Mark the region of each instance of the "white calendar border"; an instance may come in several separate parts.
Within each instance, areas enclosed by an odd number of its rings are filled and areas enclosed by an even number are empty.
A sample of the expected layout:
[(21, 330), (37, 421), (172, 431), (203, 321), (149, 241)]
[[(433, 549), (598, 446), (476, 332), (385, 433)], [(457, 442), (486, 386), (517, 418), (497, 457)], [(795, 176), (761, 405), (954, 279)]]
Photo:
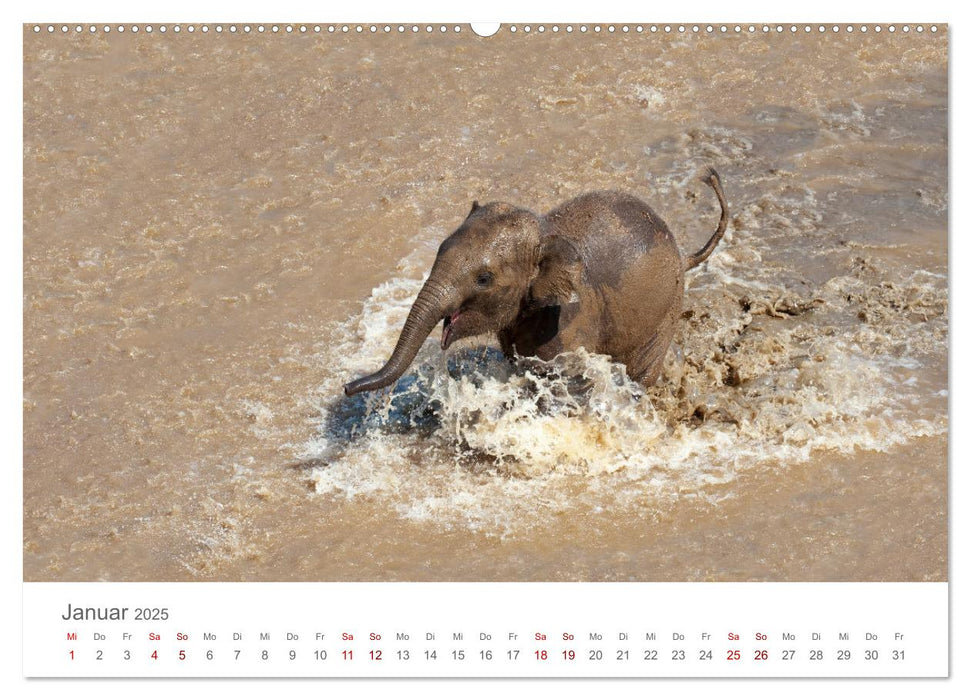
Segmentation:
[[(12, 11), (4, 9), (4, 66), (6, 149), (4, 172), (7, 209), (17, 231), (22, 220), (22, 104), (21, 23), (32, 21), (72, 21), (80, 15), (119, 21), (206, 20), (225, 17), (294, 19), (324, 17), (336, 21), (387, 21), (399, 18), (454, 22), (483, 21), (608, 21), (633, 18), (662, 22), (698, 20), (870, 22), (936, 21), (950, 24), (950, 119), (952, 127), (958, 124), (953, 114), (968, 115), (967, 95), (952, 76), (959, 75), (967, 82), (968, 64), (963, 36), (971, 24), (947, 2), (933, 0), (915, 4), (896, 1), (861, 9), (850, 3), (822, 0), (795, 8), (764, 0), (744, 4), (699, 0), (689, 5), (648, 5), (600, 0), (595, 3), (559, 2), (553, 10), (537, 10), (514, 0), (494, 0), (486, 4), (467, 5), (441, 1), (407, 4), (386, 1), (341, 6), (283, 0), (271, 4), (247, 1), (207, 9), (202, 3), (171, 0), (160, 11), (150, 4), (92, 1), (82, 4), (60, 0), (39, 6), (18, 6)], [(18, 321), (22, 313), (22, 251), (18, 235), (5, 236), (3, 308), (7, 342), (2, 346), (5, 373), (3, 412), (6, 442), (13, 445), (13, 469), (22, 464), (22, 338)], [(15, 652), (20, 639), (9, 628), (3, 661), (3, 684), (32, 697), (63, 697), (78, 689), (104, 697), (166, 697), (175, 692), (215, 690), (212, 681), (170, 681), (152, 684), (138, 681), (26, 682), (21, 676), (21, 656)], [(861, 692), (860, 682), (883, 697), (907, 697), (929, 692), (936, 696), (956, 696), (962, 667), (952, 663), (952, 681), (822, 681), (805, 683), (771, 680), (730, 681), (727, 692), (751, 697), (801, 697), (842, 691)], [(659, 692), (709, 696), (726, 692), (724, 682), (707, 680), (652, 681), (648, 687), (637, 681), (581, 682), (543, 681), (542, 692), (590, 694), (604, 690), (623, 696)], [(398, 685), (383, 681), (328, 681), (324, 687), (308, 681), (253, 682), (220, 680), (218, 690), (248, 697), (281, 690), (291, 695), (319, 697), (321, 692), (376, 691), (385, 696)], [(2, 546), (8, 560), (20, 562), (4, 579), (5, 598), (16, 606), (22, 590), (22, 483), (14, 478), (15, 488), (6, 491), (8, 524)], [(527, 681), (482, 683), (450, 681), (405, 681), (403, 689), (431, 697), (491, 697), (497, 691), (540, 692), (539, 684)], [(949, 542), (963, 542), (968, 529), (967, 478), (960, 469), (970, 452), (959, 430), (951, 438), (951, 474)], [(950, 546), (951, 612), (951, 660), (968, 658), (966, 605), (953, 591), (967, 579), (969, 568), (958, 547)], [(966, 190), (968, 155), (967, 139), (959, 128), (949, 130), (954, 164), (950, 185), (951, 193)], [(966, 425), (968, 373), (956, 363), (951, 369), (951, 425)], [(950, 330), (953, 357), (968, 357), (967, 318), (954, 315)], [(967, 274), (949, 275), (951, 309), (968, 309)], [(951, 232), (967, 231), (971, 222), (961, 199), (950, 197)], [(950, 236), (949, 251), (952, 272), (970, 260), (965, 237)]]

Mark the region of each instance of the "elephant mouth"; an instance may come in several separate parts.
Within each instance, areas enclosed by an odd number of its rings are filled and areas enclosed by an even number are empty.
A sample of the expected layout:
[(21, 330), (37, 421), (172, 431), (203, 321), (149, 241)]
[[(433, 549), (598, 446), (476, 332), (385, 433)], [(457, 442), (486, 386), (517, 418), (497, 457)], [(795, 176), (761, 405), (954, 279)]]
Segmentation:
[(457, 338), (457, 333), (455, 329), (455, 325), (458, 319), (463, 315), (464, 311), (461, 309), (445, 316), (443, 320), (444, 323), (441, 341), (441, 348), (444, 352)]

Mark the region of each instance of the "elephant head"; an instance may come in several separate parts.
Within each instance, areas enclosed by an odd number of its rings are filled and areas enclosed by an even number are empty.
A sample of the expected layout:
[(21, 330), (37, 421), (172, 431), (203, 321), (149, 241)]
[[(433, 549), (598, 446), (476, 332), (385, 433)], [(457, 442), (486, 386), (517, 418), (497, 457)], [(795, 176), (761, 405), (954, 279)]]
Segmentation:
[(503, 203), (478, 204), (474, 202), (463, 224), (440, 245), (434, 264), (411, 309), (391, 357), (379, 371), (349, 383), (344, 388), (347, 395), (380, 389), (394, 383), (409, 367), (425, 339), (440, 321), (444, 322), (441, 346), (443, 351), (459, 339), (501, 330), (511, 324), (524, 307), (549, 305), (569, 299), (579, 278), (579, 256), (572, 244), (559, 236), (550, 234), (544, 219), (527, 210)]

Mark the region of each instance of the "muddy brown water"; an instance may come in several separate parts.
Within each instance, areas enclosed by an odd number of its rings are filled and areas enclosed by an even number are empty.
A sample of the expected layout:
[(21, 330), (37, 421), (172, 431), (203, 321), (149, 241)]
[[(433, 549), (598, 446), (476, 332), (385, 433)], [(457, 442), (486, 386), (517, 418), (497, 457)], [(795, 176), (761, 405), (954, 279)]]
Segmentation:
[[(26, 580), (947, 580), (947, 125), (947, 33), (803, 35), (497, 34), (341, 35), (37, 34), (24, 27), (24, 569)], [(506, 200), (542, 212), (588, 189), (622, 189), (642, 197), (666, 220), (684, 251), (699, 248), (717, 223), (717, 202), (697, 177), (708, 164), (719, 169), (732, 210), (731, 230), (707, 264), (688, 275), (684, 321), (658, 386), (642, 392), (605, 358), (580, 353), (560, 359), (572, 382), (511, 369), (483, 337), (440, 357), (436, 331), (397, 390), (345, 401), (341, 384), (382, 364), (440, 241), (463, 219), (471, 201)]]

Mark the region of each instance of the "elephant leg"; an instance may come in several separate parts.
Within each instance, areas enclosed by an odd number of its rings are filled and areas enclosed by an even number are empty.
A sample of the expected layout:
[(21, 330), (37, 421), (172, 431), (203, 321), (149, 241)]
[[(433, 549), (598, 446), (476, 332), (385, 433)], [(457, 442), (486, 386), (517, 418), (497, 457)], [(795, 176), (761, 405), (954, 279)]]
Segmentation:
[(497, 338), (499, 342), (502, 353), (508, 360), (513, 361), (517, 351), (516, 350), (514, 338), (510, 329), (503, 329), (497, 332)]
[(546, 306), (521, 313), (514, 324), (499, 333), (499, 339), (504, 353), (508, 355), (515, 354), (522, 356), (536, 356), (547, 361), (564, 350), (563, 345), (559, 336), (561, 312), (561, 306)]
[(628, 376), (646, 387), (652, 386), (657, 380), (661, 372), (667, 352), (675, 333), (677, 316), (669, 314), (658, 328), (648, 336), (647, 340), (633, 351), (617, 358), (626, 365)]

